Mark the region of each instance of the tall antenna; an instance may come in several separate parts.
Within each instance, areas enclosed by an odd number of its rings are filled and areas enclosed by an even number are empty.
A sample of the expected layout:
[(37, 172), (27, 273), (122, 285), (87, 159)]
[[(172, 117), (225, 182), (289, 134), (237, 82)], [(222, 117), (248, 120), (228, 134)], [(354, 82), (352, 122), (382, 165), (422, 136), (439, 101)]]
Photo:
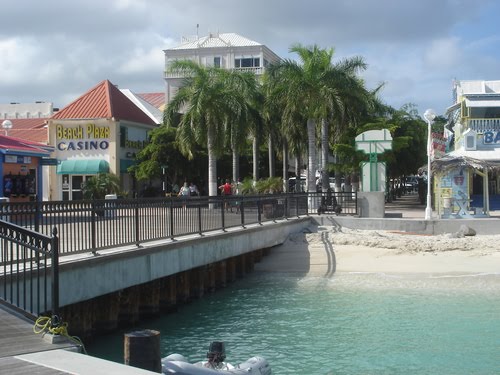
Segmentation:
[(196, 30), (197, 39), (199, 39), (199, 24), (196, 25), (197, 31)]

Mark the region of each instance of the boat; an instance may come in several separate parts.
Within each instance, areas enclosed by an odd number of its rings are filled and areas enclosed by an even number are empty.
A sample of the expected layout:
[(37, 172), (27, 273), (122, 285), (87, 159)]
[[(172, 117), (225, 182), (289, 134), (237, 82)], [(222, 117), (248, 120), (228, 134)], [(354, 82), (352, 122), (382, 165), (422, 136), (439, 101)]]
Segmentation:
[(238, 375), (242, 374), (251, 375), (271, 375), (271, 369), (267, 360), (259, 356), (255, 356), (235, 366), (225, 361), (225, 347), (223, 342), (217, 341), (213, 341), (210, 345), (207, 355), (207, 360), (194, 363), (190, 363), (183, 355), (175, 353), (163, 358), (162, 361), (162, 374), (194, 375), (227, 374)]

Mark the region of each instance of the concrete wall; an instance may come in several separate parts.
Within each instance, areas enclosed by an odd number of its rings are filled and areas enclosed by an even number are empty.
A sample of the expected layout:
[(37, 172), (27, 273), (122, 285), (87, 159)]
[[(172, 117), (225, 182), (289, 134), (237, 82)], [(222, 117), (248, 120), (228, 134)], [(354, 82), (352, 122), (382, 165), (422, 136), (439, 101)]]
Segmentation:
[(462, 219), (448, 219), (428, 220), (393, 218), (387, 218), (383, 219), (375, 218), (359, 218), (348, 216), (333, 216), (324, 215), (320, 216), (313, 216), (313, 219), (318, 225), (344, 227), (352, 229), (369, 230), (390, 230), (412, 232), (435, 235), (438, 234), (455, 233), (459, 231), (461, 226), (465, 225), (474, 230), (480, 235), (485, 235), (498, 234), (500, 230), (500, 220), (496, 218)]
[(255, 227), (214, 234), (208, 234), (202, 237), (196, 236), (172, 242), (165, 242), (139, 248), (133, 247), (102, 251), (97, 256), (87, 255), (81, 255), (70, 261), (63, 261), (60, 266), (60, 306), (72, 304), (91, 299), (130, 287), (166, 277), (188, 270), (254, 251), (282, 244), (291, 233), (295, 233), (310, 225), (310, 218), (301, 218), (275, 223), (270, 223)]

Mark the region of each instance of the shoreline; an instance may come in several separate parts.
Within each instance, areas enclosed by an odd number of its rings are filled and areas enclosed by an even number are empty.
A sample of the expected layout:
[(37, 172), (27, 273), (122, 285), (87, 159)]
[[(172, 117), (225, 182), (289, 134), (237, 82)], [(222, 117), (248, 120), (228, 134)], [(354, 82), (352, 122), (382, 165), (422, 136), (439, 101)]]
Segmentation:
[(300, 233), (290, 236), (284, 244), (272, 248), (270, 255), (264, 258), (262, 262), (256, 265), (256, 270), (267, 272), (288, 272), (311, 276), (331, 277), (335, 274), (358, 273), (417, 275), (453, 276), (454, 275), (483, 275), (500, 276), (500, 235), (478, 235), (458, 238), (451, 235), (436, 235), (432, 236), (409, 233), (378, 230), (362, 230), (339, 228), (316, 227), (310, 232)]

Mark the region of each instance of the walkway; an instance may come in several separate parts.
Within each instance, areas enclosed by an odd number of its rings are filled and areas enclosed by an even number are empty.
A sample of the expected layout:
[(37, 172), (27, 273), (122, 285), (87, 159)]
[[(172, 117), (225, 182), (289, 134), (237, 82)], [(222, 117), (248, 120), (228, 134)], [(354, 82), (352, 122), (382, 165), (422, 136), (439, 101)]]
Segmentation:
[[(403, 218), (412, 219), (425, 219), (425, 211), (426, 205), (421, 205), (418, 198), (418, 194), (414, 193), (403, 195), (392, 202), (385, 204), (385, 211), (387, 217), (394, 217), (402, 215)], [(490, 218), (500, 218), (500, 211), (490, 211)], [(438, 219), (436, 212), (433, 212), (433, 218)]]
[(56, 371), (31, 363), (26, 362), (16, 357), (18, 356), (30, 353), (44, 352), (57, 349), (75, 349), (75, 345), (66, 342), (57, 344), (52, 344), (44, 340), (42, 335), (35, 335), (33, 331), (33, 322), (22, 316), (16, 314), (0, 305), (0, 320), (2, 323), (2, 333), (0, 336), (0, 373), (13, 375), (34, 373), (43, 375), (48, 374), (65, 374), (65, 372)]

